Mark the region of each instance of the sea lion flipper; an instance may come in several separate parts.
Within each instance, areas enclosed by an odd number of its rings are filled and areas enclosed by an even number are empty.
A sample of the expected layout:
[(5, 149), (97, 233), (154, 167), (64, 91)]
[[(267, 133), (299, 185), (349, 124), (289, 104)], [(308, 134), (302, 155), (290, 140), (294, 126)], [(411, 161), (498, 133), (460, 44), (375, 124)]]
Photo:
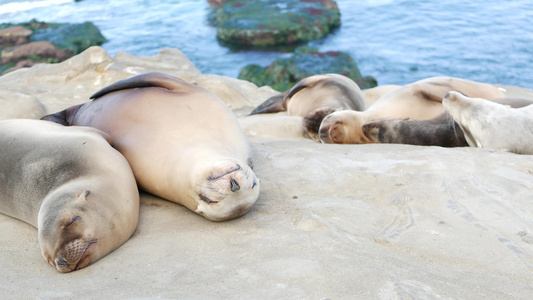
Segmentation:
[(308, 134), (310, 138), (320, 143), (319, 134), (319, 129), (323, 119), (328, 115), (340, 109), (337, 108), (329, 107), (321, 107), (307, 113), (303, 119), (302, 124), (304, 128)]
[(69, 126), (72, 125), (72, 119), (77, 112), (78, 110), (83, 104), (79, 104), (68, 108), (62, 111), (57, 112), (53, 114), (46, 115), (40, 118), (40, 120), (44, 120), (54, 122), (65, 126)]
[(65, 113), (66, 115), (66, 110), (62, 110), (64, 111), (60, 111), (53, 114), (46, 115), (40, 118), (40, 120), (43, 120), (52, 122), (60, 124), (60, 125), (69, 126), (69, 125), (66, 120)]
[(116, 91), (135, 88), (148, 87), (158, 87), (165, 88), (171, 90), (177, 89), (183, 82), (183, 81), (173, 76), (166, 74), (158, 72), (149, 72), (139, 75), (118, 81), (112, 84), (101, 89), (92, 95), (91, 94), (90, 99), (96, 99), (109, 93)]
[(277, 112), (286, 111), (287, 109), (285, 100), (284, 93), (270, 97), (254, 109), (250, 114), (251, 115), (265, 113), (273, 113)]

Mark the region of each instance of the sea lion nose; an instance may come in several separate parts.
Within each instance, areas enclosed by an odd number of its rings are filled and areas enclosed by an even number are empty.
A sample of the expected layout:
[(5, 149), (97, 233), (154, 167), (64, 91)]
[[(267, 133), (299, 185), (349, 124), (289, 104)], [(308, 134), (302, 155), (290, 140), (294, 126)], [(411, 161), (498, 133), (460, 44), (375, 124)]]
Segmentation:
[(232, 192), (236, 192), (236, 191), (240, 190), (240, 185), (234, 180), (236, 179), (231, 179), (230, 182), (230, 187)]
[(63, 257), (60, 256), (57, 260), (56, 263), (58, 266), (62, 266), (69, 267), (70, 265), (69, 263), (65, 261)]

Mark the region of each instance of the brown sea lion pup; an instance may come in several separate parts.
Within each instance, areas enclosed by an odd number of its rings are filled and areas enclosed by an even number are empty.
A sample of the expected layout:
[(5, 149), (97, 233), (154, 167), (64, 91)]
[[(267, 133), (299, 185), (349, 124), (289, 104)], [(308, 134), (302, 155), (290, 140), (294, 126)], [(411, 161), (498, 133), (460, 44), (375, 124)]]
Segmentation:
[(463, 131), (468, 144), (473, 147), (499, 149), (501, 149), (520, 154), (533, 154), (533, 104), (520, 108), (514, 108), (478, 98), (471, 98), (456, 92), (449, 92), (443, 100), (443, 105), (447, 111), (459, 125)]
[[(401, 119), (397, 118), (372, 121), (363, 125), (363, 131), (366, 136), (375, 143), (395, 143), (432, 146), (451, 147), (456, 147), (469, 146), (460, 127), (457, 123), (453, 121), (452, 117), (446, 114), (442, 115), (430, 120), (417, 120)], [(488, 99), (490, 101), (515, 108), (518, 108), (533, 104), (533, 100), (514, 98), (501, 98), (497, 99)]]
[(69, 272), (85, 267), (99, 259), (123, 244), (132, 234), (137, 226), (139, 214), (139, 194), (132, 171), (125, 158), (108, 143), (106, 134), (93, 128), (79, 127), (67, 127), (45, 121), (16, 119), (0, 121), (0, 212), (23, 221), (37, 228), (42, 255), (50, 264), (62, 272)]
[(251, 112), (251, 114), (268, 113), (287, 111), (288, 116), (298, 116), (303, 118), (302, 123), (306, 131), (311, 138), (318, 141), (318, 130), (322, 120), (325, 116), (339, 110), (354, 110), (361, 111), (365, 109), (365, 105), (363, 93), (357, 84), (352, 80), (345, 76), (337, 74), (323, 74), (310, 76), (305, 78), (300, 81), (287, 92), (270, 98)]
[(441, 101), (445, 94), (453, 90), (483, 98), (501, 98), (505, 96), (499, 89), (491, 85), (452, 77), (432, 77), (405, 86), (389, 93), (382, 97), (366, 110), (361, 112), (352, 110), (338, 111), (326, 116), (320, 125), (319, 134), (320, 140), (324, 143), (359, 144), (370, 143), (374, 142), (363, 133), (362, 126), (370, 121), (393, 118), (408, 118), (418, 120), (429, 120), (438, 117), (444, 113)]
[(106, 132), (113, 138), (115, 148), (121, 152), (131, 165), (137, 182), (142, 189), (160, 197), (183, 205), (195, 212), (213, 221), (221, 221), (236, 218), (244, 214), (258, 199), (260, 184), (252, 169), (251, 149), (235, 117), (224, 102), (207, 90), (166, 74), (154, 72), (140, 75), (117, 82), (97, 92), (91, 97), (94, 101), (69, 108), (64, 111), (42, 118), (69, 125), (91, 126)]
[(450, 117), (444, 114), (434, 119), (428, 120), (411, 120), (407, 118), (402, 119), (398, 118), (372, 121), (364, 124), (362, 130), (365, 136), (373, 143), (390, 143), (432, 146), (451, 147), (456, 147), (469, 146), (461, 129)]

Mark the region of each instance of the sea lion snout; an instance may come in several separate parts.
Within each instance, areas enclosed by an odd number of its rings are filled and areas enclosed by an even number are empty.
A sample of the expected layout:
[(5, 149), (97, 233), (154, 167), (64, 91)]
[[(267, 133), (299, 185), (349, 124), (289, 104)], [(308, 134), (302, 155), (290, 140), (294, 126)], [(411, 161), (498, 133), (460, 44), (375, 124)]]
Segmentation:
[(235, 179), (232, 178), (230, 181), (230, 188), (232, 192), (236, 192), (236, 191), (240, 190), (241, 187), (240, 186)]

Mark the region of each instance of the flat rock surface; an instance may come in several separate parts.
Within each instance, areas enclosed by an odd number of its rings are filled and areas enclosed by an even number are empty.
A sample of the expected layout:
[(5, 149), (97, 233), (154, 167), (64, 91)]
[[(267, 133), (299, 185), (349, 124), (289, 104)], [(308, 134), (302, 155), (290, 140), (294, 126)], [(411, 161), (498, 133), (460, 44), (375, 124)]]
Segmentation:
[[(246, 215), (236, 220), (220, 223), (210, 222), (179, 205), (142, 193), (140, 220), (136, 231), (129, 241), (91, 266), (68, 274), (60, 274), (42, 258), (35, 228), (15, 219), (0, 214), (0, 298), (11, 299), (53, 298), (57, 299), (90, 298), (285, 299), (528, 299), (533, 293), (533, 157), (488, 149), (427, 147), (379, 144), (365, 145), (323, 145), (296, 135), (256, 135), (250, 138), (255, 160), (255, 172), (261, 180), (261, 193), (258, 201)], [(0, 105), (8, 103), (9, 112), (0, 108), (0, 120), (27, 108), (12, 103), (12, 96), (42, 105), (40, 114), (79, 102), (101, 87), (136, 72), (151, 70), (147, 61), (151, 60), (156, 70), (162, 69), (155, 58), (138, 58), (124, 54), (118, 57), (90, 61), (90, 56), (78, 56), (57, 65), (42, 65), (0, 76)], [(169, 73), (182, 75), (192, 81), (217, 87), (220, 95), (226, 95), (243, 124), (248, 124), (244, 112), (264, 100), (271, 90), (256, 87), (246, 82), (198, 73), (191, 65), (175, 64), (188, 67), (188, 71), (173, 68)], [(508, 87), (514, 94), (527, 96), (530, 90)], [(65, 84), (77, 98), (66, 99), (69, 89), (51, 89)], [(40, 81), (33, 74), (38, 71), (42, 74)], [(237, 102), (237, 94), (248, 102)]]

